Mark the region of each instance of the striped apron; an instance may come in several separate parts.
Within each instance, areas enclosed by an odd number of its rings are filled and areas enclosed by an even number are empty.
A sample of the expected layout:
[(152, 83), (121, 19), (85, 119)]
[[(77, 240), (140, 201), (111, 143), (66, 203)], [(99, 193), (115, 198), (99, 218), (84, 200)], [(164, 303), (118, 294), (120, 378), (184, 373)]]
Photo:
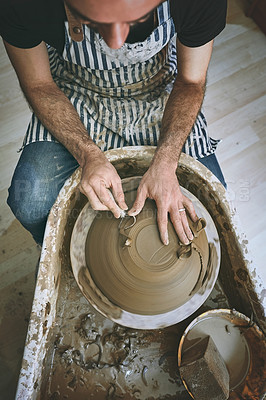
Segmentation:
[[(177, 74), (177, 59), (175, 26), (170, 14), (169, 1), (165, 1), (156, 9), (158, 25), (145, 41), (132, 44), (125, 43), (120, 49), (110, 49), (99, 34), (95, 32), (87, 26), (83, 25), (84, 37), (82, 42), (74, 42), (69, 35), (68, 22), (65, 22), (65, 44), (62, 56), (53, 48), (48, 46), (48, 50), (52, 76), (57, 85), (65, 94), (74, 106), (93, 141), (104, 151), (125, 146), (148, 145), (157, 145), (163, 112)], [(206, 121), (201, 111), (183, 147), (183, 151), (195, 158), (201, 158), (213, 153), (219, 141), (208, 137)], [(36, 141), (56, 141), (35, 115), (33, 114), (25, 136), (23, 146)]]

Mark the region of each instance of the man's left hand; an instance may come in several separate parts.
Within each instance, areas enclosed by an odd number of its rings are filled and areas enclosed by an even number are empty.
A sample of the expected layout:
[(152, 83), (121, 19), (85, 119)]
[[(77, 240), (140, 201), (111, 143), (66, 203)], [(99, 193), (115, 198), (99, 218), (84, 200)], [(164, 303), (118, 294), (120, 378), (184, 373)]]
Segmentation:
[(143, 207), (147, 198), (155, 200), (157, 207), (157, 218), (158, 226), (162, 242), (166, 245), (169, 243), (167, 226), (168, 224), (168, 213), (172, 222), (176, 232), (181, 242), (187, 245), (194, 238), (189, 226), (186, 214), (186, 210), (193, 221), (197, 221), (198, 218), (195, 211), (192, 203), (187, 197), (182, 194), (176, 174), (174, 170), (153, 164), (144, 175), (139, 186), (136, 199), (132, 207), (128, 213), (131, 216), (139, 214)]

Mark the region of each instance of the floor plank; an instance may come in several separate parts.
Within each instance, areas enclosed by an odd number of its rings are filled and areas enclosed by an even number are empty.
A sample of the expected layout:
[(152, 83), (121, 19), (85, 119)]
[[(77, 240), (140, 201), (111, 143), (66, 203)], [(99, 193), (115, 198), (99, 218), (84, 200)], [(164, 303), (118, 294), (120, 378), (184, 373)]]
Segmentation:
[(26, 334), (28, 325), (35, 286), (35, 271), (40, 252), (29, 233), (24, 230), (18, 221), (14, 221), (11, 225), (1, 237), (0, 248), (0, 400), (13, 400), (14, 398), (18, 376), (20, 370)]

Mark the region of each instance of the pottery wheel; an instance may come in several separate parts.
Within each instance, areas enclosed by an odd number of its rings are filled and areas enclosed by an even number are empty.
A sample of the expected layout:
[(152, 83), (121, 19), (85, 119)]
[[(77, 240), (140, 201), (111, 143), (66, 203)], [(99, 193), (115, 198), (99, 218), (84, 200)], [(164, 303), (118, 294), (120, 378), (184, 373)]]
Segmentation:
[[(172, 226), (169, 222), (169, 246), (163, 245), (160, 239), (156, 219), (156, 210), (155, 201), (147, 200), (141, 213), (137, 216), (135, 225), (129, 227), (133, 222), (133, 217), (126, 217), (123, 221), (115, 219), (110, 213), (102, 213), (101, 218), (95, 219), (90, 228), (86, 243), (86, 256), (87, 266), (96, 285), (108, 299), (124, 310), (138, 314), (157, 314), (172, 310), (186, 302), (193, 291), (202, 272), (206, 269), (209, 255), (208, 242), (204, 231), (195, 239), (188, 250), (189, 254), (179, 255), (185, 246), (180, 246), (178, 238)], [(130, 205), (129, 196), (135, 198), (136, 192), (126, 193), (126, 202)]]
[[(96, 212), (87, 205), (82, 211), (74, 228), (71, 241), (71, 258), (73, 271), (78, 284), (86, 298), (101, 312), (106, 316), (123, 324), (123, 312), (129, 314), (129, 321), (125, 325), (140, 327), (139, 324), (132, 323), (130, 315), (139, 315), (147, 318), (165, 314), (174, 320), (171, 313), (179, 309), (182, 311), (179, 317), (183, 319), (183, 314), (190, 314), (202, 304), (215, 282), (219, 268), (219, 259), (213, 245), (209, 241), (205, 229), (206, 221), (202, 218), (195, 224), (189, 219), (190, 227), (194, 235), (192, 243), (187, 246), (181, 244), (170, 220), (168, 224), (169, 245), (165, 246), (161, 241), (157, 224), (156, 205), (153, 200), (147, 199), (144, 208), (134, 221), (133, 217), (115, 219), (111, 212)], [(135, 177), (124, 180), (123, 187), (127, 204), (130, 208), (135, 200), (140, 177)], [(217, 233), (214, 241), (218, 243)]]

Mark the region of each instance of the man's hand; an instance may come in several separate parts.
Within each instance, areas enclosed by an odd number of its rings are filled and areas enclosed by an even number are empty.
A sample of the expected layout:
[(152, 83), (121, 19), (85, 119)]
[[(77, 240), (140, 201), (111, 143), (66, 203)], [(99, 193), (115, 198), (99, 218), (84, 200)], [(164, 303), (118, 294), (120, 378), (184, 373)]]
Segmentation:
[[(150, 198), (156, 201), (157, 209), (157, 220), (162, 242), (166, 245), (168, 244), (168, 231), (167, 227), (169, 214), (177, 235), (182, 243), (187, 244), (193, 239), (193, 235), (190, 229), (186, 215), (187, 211), (190, 216), (193, 221), (197, 221), (198, 218), (195, 212), (192, 202), (187, 197), (182, 194), (175, 171), (168, 168), (153, 164), (145, 174), (142, 179), (139, 186), (136, 199), (132, 207), (127, 214), (132, 215), (137, 215), (143, 208), (146, 198)], [(185, 211), (178, 211), (185, 208)]]
[(180, 43), (177, 38), (178, 60), (178, 74), (164, 111), (161, 128), (160, 137), (155, 154), (149, 169), (143, 177), (139, 186), (135, 203), (128, 213), (130, 215), (137, 215), (143, 207), (147, 197), (155, 200), (157, 207), (157, 215), (158, 225), (162, 242), (167, 245), (168, 243), (168, 234), (167, 227), (169, 215), (180, 241), (187, 245), (194, 237), (189, 227), (186, 211), (195, 223), (198, 219), (191, 201), (182, 194), (176, 175), (176, 170), (179, 158), (185, 141), (194, 124), (202, 104), (205, 90), (207, 71), (212, 51), (213, 40), (202, 46), (195, 48), (188, 47)]
[[(90, 159), (83, 167), (81, 181), (79, 187), (81, 192), (86, 195), (91, 205), (94, 210), (110, 210), (116, 218), (120, 218), (121, 210), (127, 210), (128, 208), (125, 201), (121, 180), (116, 170), (103, 154), (102, 156), (92, 160)], [(113, 199), (112, 197), (109, 189), (111, 189), (113, 195)]]

